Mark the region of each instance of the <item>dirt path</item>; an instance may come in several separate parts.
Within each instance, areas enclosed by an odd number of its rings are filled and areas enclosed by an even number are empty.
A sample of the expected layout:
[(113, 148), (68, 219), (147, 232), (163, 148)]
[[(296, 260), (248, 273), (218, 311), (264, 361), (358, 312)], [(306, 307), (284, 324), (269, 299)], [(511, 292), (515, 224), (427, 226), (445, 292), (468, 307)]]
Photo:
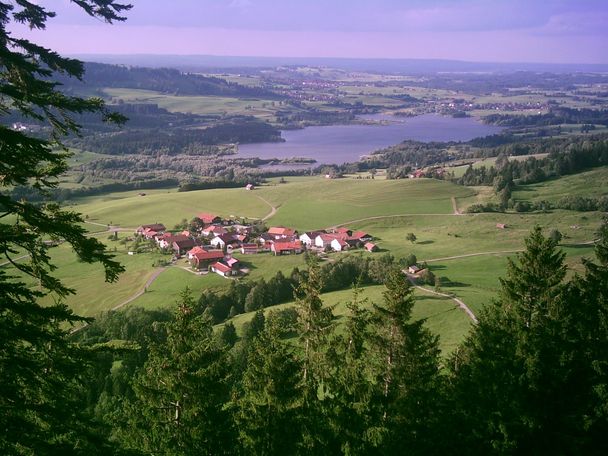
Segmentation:
[(275, 215), (278, 209), (278, 208), (274, 206), (268, 201), (264, 198), (258, 195), (255, 195), (255, 196), (270, 207), (271, 209), (270, 213), (269, 213), (260, 220), (265, 221), (269, 219)]
[(523, 252), (525, 249), (518, 249), (514, 250), (495, 251), (485, 252), (479, 252), (467, 254), (458, 255), (447, 257), (429, 259), (421, 260), (426, 263), (433, 262), (449, 260), (464, 258), (477, 256), (494, 255), (506, 254)]
[(152, 275), (147, 281), (143, 288), (135, 294), (126, 300), (111, 309), (113, 311), (117, 310), (123, 307), (141, 296), (145, 293), (147, 289), (158, 277), (162, 272), (166, 270), (166, 267), (161, 267), (156, 269)]
[(376, 216), (372, 216), (354, 220), (352, 220), (331, 226), (326, 229), (336, 228), (344, 226), (351, 224), (362, 222), (370, 220), (377, 220), (381, 219), (394, 218), (414, 216), (440, 216), (444, 217), (446, 216), (461, 215), (463, 214), (441, 213), (409, 213), (405, 214), (384, 215)]
[(416, 284), (414, 278), (405, 271), (402, 271), (405, 273), (412, 285), (414, 287), (418, 289), (431, 294), (448, 298), (452, 300), (457, 304), (459, 308), (463, 310), (472, 321), (476, 324), (479, 323), (475, 315), (469, 307), (460, 299), (450, 295), (432, 290), (421, 286)]
[(451, 197), (451, 200), (454, 214), (452, 215), (462, 215), (462, 214), (458, 208), (456, 197)]

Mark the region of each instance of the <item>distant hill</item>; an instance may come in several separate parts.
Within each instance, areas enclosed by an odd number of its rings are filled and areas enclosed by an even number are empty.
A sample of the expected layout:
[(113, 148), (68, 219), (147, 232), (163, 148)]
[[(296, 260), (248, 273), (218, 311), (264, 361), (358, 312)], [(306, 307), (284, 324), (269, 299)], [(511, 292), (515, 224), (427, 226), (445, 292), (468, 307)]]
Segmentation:
[(191, 55), (75, 55), (74, 57), (87, 61), (151, 67), (165, 67), (178, 68), (185, 71), (198, 71), (214, 69), (226, 69), (275, 67), (280, 66), (315, 66), (328, 67), (353, 71), (364, 71), (388, 73), (421, 74), (444, 72), (513, 72), (522, 71), (564, 73), (583, 72), (604, 73), (608, 72), (608, 64), (499, 63), (501, 62), (473, 62), (450, 60), (428, 59), (386, 59), (352, 58), (309, 58), (287, 57), (249, 57), (227, 56)]
[(101, 63), (87, 62), (85, 66), (85, 74), (83, 83), (72, 78), (59, 78), (66, 90), (87, 88), (92, 89), (98, 89), (107, 87), (151, 90), (174, 95), (195, 95), (247, 97), (281, 98), (277, 94), (263, 88), (242, 86), (236, 83), (232, 83), (220, 78), (202, 76), (197, 74), (185, 73), (177, 69), (165, 68), (146, 68), (134, 66), (114, 65)]

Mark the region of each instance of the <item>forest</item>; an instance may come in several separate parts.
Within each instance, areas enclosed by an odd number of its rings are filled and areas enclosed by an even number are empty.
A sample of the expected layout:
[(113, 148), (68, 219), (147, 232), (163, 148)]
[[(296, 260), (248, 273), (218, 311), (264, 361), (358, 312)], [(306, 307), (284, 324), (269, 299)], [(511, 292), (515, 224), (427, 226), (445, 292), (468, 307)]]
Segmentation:
[(258, 311), (238, 336), (232, 323), (213, 328), (213, 316), (205, 307), (209, 297), (197, 299), (185, 290), (172, 313), (137, 309), (108, 314), (72, 337), (83, 347), (97, 347), (88, 364), (90, 382), (81, 394), (104, 435), (116, 447), (134, 454), (563, 454), (604, 454), (608, 449), (604, 434), (608, 421), (606, 410), (608, 286), (608, 224), (600, 228), (595, 260), (585, 262), (585, 274), (565, 279), (564, 253), (537, 228), (526, 238), (526, 251), (510, 262), (497, 299), (489, 304), (461, 346), (446, 359), (439, 354), (437, 337), (425, 330), (424, 321), (411, 321), (412, 289), (398, 267), (383, 267), (384, 298), (382, 302), (362, 302), (356, 282), (347, 317), (337, 324), (330, 307), (323, 307), (320, 294), (326, 278), (314, 260), (295, 287), (295, 307), (277, 311)]

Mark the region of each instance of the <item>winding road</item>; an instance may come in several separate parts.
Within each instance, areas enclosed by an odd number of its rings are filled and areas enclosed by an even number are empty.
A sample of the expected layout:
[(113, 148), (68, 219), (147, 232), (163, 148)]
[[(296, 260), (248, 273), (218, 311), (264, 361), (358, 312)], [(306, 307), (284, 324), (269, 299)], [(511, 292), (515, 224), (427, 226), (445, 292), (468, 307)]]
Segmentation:
[(274, 206), (268, 201), (264, 198), (258, 195), (255, 195), (255, 196), (270, 207), (271, 209), (270, 213), (269, 213), (260, 220), (265, 221), (269, 219), (275, 215), (278, 209), (278, 208)]

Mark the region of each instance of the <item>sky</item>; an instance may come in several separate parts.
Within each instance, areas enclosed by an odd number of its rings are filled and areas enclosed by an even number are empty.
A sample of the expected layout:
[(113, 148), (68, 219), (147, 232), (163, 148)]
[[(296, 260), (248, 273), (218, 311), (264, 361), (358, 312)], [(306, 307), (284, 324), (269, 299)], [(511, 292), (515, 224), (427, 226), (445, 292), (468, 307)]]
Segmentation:
[(11, 31), (64, 54), (147, 54), (308, 57), (391, 58), (444, 59), (484, 62), (608, 63), (608, 0), (172, 0), (130, 0), (134, 8), (127, 13), (127, 22), (112, 25), (90, 18), (69, 0), (36, 0), (38, 4), (58, 13), (43, 31), (32, 31), (22, 26), (11, 26)]

